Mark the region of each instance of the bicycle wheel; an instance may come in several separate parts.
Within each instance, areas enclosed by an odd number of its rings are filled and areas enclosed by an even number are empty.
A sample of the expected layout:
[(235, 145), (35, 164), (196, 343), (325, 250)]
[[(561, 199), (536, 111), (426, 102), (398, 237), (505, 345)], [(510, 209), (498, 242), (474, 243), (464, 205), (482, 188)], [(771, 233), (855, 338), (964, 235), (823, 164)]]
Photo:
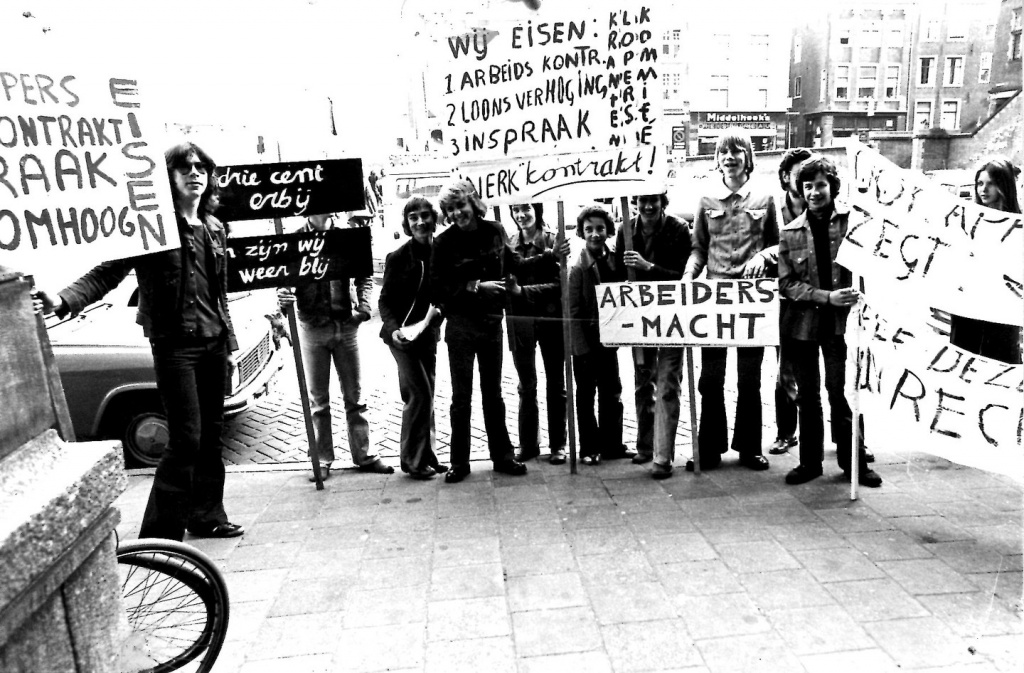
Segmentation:
[(131, 631), (124, 651), (132, 670), (161, 673), (177, 670), (190, 663), (196, 664), (190, 670), (201, 673), (210, 671), (223, 645), (228, 627), (229, 603), (227, 587), (222, 575), (211, 560), (199, 550), (180, 542), (160, 539), (142, 539), (119, 545), (117, 554), (122, 586), (122, 597)]

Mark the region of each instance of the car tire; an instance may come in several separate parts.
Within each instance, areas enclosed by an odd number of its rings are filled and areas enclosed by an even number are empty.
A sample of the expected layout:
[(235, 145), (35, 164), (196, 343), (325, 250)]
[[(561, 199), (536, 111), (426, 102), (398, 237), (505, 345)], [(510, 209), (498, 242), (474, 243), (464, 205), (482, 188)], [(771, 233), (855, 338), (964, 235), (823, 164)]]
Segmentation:
[(155, 467), (161, 459), (169, 441), (169, 433), (166, 416), (148, 405), (134, 404), (123, 408), (115, 415), (112, 425), (108, 427), (108, 437), (121, 439), (127, 467)]

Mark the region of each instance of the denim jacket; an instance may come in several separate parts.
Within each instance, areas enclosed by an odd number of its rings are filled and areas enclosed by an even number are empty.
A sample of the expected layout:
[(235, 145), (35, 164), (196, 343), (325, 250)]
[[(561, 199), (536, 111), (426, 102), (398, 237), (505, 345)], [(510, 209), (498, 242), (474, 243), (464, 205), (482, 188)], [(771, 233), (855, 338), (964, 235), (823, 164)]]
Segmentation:
[[(182, 247), (141, 256), (106, 262), (97, 266), (59, 293), (68, 307), (66, 313), (76, 315), (119, 285), (131, 271), (135, 270), (139, 287), (139, 302), (136, 322), (143, 327), (144, 333), (150, 339), (190, 337), (196, 336), (197, 319), (196, 300), (197, 288), (193, 269), (198, 262), (194, 251), (192, 227), (179, 216), (177, 222)], [(229, 349), (233, 351), (238, 349), (229, 313), (225, 289), (227, 285), (226, 232), (222, 224), (209, 214), (204, 220), (211, 239), (208, 250), (213, 256), (215, 274), (208, 279), (210, 291), (217, 311), (227, 332)]]
[(758, 189), (757, 179), (750, 179), (734, 193), (723, 184), (718, 184), (718, 195), (701, 197), (694, 222), (693, 249), (686, 266), (686, 274), (695, 279), (706, 266), (708, 279), (740, 277), (748, 261), (758, 254), (762, 254), (768, 262), (772, 259), (773, 247), (778, 244), (778, 230), (773, 195)]
[[(819, 325), (819, 307), (828, 306), (830, 292), (820, 288), (819, 273), (813, 238), (806, 212), (783, 227), (780, 233), (779, 250), (779, 281), (780, 293), (791, 301), (785, 302), (780, 329), (782, 336), (804, 341), (814, 341), (818, 339), (820, 329), (834, 329), (833, 335), (845, 334), (849, 307), (831, 307), (835, 318), (833, 326)], [(849, 207), (837, 201), (828, 226), (829, 237), (830, 261), (833, 290), (852, 287), (852, 273), (834, 262), (848, 228)]]

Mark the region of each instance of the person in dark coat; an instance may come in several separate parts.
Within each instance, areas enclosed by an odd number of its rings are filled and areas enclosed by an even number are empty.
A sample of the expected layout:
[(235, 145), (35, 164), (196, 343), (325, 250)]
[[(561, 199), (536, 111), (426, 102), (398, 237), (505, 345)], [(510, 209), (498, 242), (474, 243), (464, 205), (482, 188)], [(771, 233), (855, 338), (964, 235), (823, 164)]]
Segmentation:
[(157, 468), (139, 536), (182, 540), (186, 529), (195, 536), (225, 538), (243, 535), (242, 526), (229, 522), (223, 503), (225, 472), (221, 454), (224, 396), (228, 381), (231, 352), (237, 349), (226, 298), (227, 277), (226, 230), (213, 215), (219, 201), (213, 175), (216, 165), (210, 156), (193, 143), (182, 143), (164, 153), (182, 247), (137, 257), (107, 262), (96, 267), (55, 296), (39, 291), (44, 311), (75, 315), (116, 287), (134, 270), (139, 284), (139, 304), (137, 320), (151, 344), (158, 390), (167, 415), (169, 442)]
[[(512, 356), (519, 378), (519, 428), (520, 452), (515, 459), (522, 461), (529, 460), (540, 455), (540, 429), (537, 390), (538, 384), (536, 354), (539, 346), (544, 367), (550, 464), (565, 464), (566, 418), (566, 402), (560, 280), (557, 269), (546, 268), (541, 272), (526, 271), (518, 276), (510, 275), (507, 287), (510, 297), (509, 327)], [(515, 251), (524, 258), (535, 257), (555, 248), (555, 234), (545, 227), (542, 203), (510, 205), (510, 214), (520, 230), (513, 241)]]
[(403, 406), (400, 446), (400, 469), (414, 479), (428, 479), (447, 470), (447, 466), (441, 465), (436, 456), (434, 401), (437, 344), (439, 338), (440, 313), (430, 302), (430, 263), (434, 233), (438, 219), (438, 212), (426, 198), (414, 197), (404, 205), (402, 228), (411, 239), (387, 256), (378, 307), (382, 322), (380, 336), (389, 347), (398, 367), (399, 383)]

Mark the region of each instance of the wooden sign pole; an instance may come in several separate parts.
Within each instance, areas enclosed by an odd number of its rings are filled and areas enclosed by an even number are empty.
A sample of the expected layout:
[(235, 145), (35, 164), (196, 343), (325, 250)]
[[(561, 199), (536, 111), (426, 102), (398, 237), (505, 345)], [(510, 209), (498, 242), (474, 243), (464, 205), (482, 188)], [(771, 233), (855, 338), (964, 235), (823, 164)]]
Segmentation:
[[(305, 378), (304, 367), (298, 335), (295, 305), (291, 305), (284, 312), (288, 318), (290, 338), (299, 386), (310, 459), (314, 475), (316, 490), (325, 490), (319, 468), (319, 454), (312, 423), (310, 401)], [(274, 217), (275, 233), (281, 236), (284, 232), (281, 218)], [(280, 143), (277, 144), (278, 161), (281, 161)]]
[(693, 347), (685, 347), (685, 355), (687, 363), (687, 376), (689, 400), (691, 428), (692, 458), (694, 466), (694, 475), (701, 475), (700, 462), (698, 432), (698, 421), (696, 409), (694, 363), (695, 356)]
[[(564, 360), (565, 371), (566, 413), (570, 459), (570, 474), (577, 474), (577, 457), (574, 406), (574, 386), (572, 362), (571, 356), (572, 322), (570, 317), (568, 272), (567, 267), (568, 262), (567, 257), (562, 257), (559, 263), (561, 292)], [(560, 247), (565, 238), (565, 226), (564, 203), (560, 199), (557, 203), (558, 235), (556, 242)]]
[[(315, 477), (316, 490), (323, 490), (324, 487), (319, 468), (319, 453), (315, 438), (311, 416), (311, 408), (306, 383), (300, 343), (299, 342), (295, 307), (293, 305), (286, 308), (284, 312), (288, 320), (290, 336), (296, 371), (298, 379), (310, 459)], [(274, 218), (275, 230), (278, 235), (283, 234), (283, 226), (280, 218)]]

